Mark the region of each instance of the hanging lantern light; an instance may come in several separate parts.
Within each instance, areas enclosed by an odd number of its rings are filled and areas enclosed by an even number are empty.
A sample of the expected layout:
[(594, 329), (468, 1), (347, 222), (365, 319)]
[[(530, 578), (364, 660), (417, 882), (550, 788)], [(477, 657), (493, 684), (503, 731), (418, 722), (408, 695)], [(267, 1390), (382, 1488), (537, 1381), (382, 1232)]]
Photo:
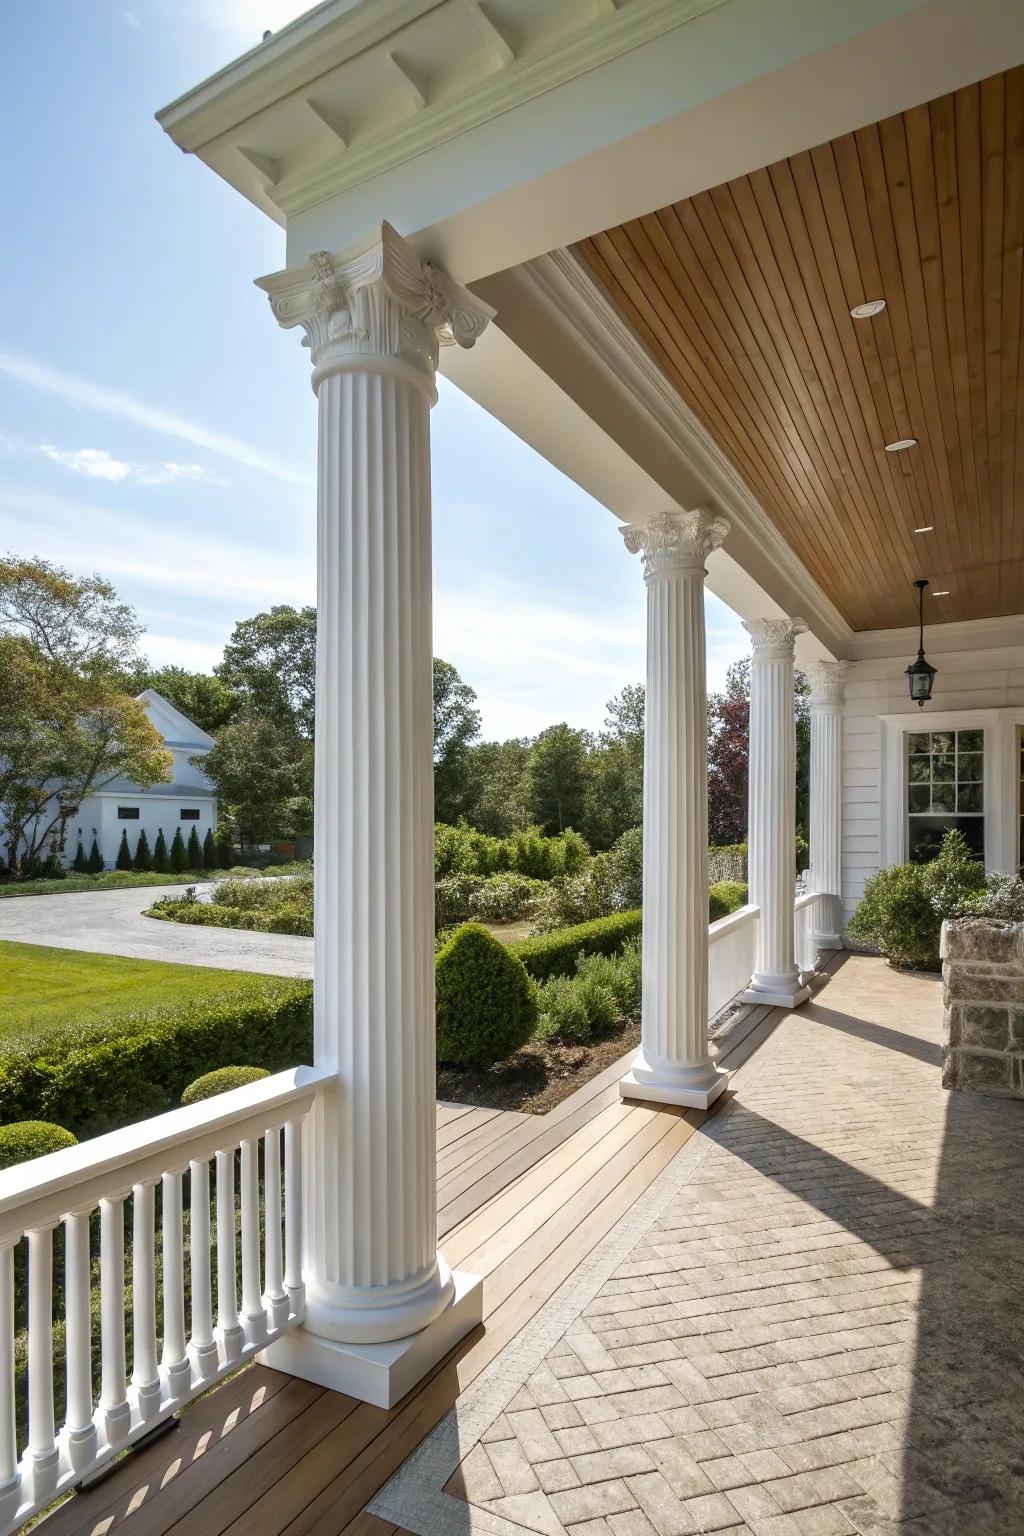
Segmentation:
[(919, 648), (916, 661), (905, 669), (911, 698), (922, 708), (931, 698), (933, 682), (937, 669), (926, 660), (923, 647), (923, 593), (930, 583), (925, 579), (917, 579), (914, 583), (919, 593)]

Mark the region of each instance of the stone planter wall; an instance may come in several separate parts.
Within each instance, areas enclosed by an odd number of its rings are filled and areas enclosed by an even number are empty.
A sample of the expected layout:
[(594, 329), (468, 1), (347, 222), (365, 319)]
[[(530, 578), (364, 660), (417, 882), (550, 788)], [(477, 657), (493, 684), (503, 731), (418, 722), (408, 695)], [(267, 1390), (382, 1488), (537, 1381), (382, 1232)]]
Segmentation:
[(948, 1088), (974, 1091), (1004, 1097), (1024, 1098), (1024, 925), (992, 919), (970, 918), (944, 922), (941, 941), (944, 1010), (943, 1029), (943, 1085)]

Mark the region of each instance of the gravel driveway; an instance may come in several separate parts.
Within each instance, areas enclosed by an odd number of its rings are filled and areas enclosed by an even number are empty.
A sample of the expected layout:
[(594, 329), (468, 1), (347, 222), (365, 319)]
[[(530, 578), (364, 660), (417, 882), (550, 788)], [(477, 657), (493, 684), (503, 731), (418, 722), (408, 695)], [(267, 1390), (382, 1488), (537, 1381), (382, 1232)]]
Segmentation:
[[(181, 925), (145, 917), (142, 912), (168, 891), (167, 887), (137, 887), (123, 890), (0, 899), (0, 939), (153, 960), (296, 977), (313, 977), (313, 939), (305, 937)], [(196, 893), (204, 894), (214, 887), (200, 884)]]

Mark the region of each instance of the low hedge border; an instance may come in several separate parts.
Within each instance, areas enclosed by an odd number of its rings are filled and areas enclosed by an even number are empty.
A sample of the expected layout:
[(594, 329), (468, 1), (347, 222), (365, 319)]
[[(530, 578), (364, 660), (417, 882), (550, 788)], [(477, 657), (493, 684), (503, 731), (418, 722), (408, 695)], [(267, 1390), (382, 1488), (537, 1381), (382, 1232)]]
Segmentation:
[(641, 931), (642, 912), (637, 909), (570, 926), (510, 944), (508, 949), (521, 960), (527, 971), (537, 981), (556, 975), (574, 975), (579, 958), (594, 954), (615, 955), (628, 939)]
[(129, 1018), (99, 1029), (63, 1031), (34, 1042), (8, 1045), (0, 1053), (0, 1123), (44, 1119), (65, 1127), (79, 1137), (93, 1136), (177, 1107), (184, 1089), (198, 1077), (239, 1059), (273, 1072), (312, 1060), (312, 982), (280, 982), (262, 992), (179, 1008), (159, 1014)]

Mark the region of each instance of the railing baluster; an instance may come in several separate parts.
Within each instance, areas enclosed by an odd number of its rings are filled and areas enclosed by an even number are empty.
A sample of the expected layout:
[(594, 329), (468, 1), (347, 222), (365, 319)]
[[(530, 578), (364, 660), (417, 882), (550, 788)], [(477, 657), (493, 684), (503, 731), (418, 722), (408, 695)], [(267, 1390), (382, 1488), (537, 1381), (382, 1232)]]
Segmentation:
[(241, 1144), (241, 1206), (243, 1327), (249, 1344), (262, 1342), (266, 1337), (266, 1315), (262, 1296), (260, 1256), (258, 1142), (247, 1138)]
[(189, 1351), (196, 1376), (199, 1380), (205, 1380), (217, 1373), (218, 1353), (212, 1326), (210, 1203), (209, 1162), (203, 1161), (190, 1161), (190, 1266), (191, 1288), (191, 1336)]
[(140, 1420), (148, 1423), (159, 1417), (162, 1394), (157, 1355), (155, 1266), (155, 1186), (152, 1181), (134, 1185), (133, 1198), (132, 1283), (133, 1303), (133, 1381)]
[(237, 1307), (234, 1185), (234, 1149), (217, 1151), (216, 1158), (217, 1261), (218, 1289), (218, 1326), (223, 1362), (228, 1365), (241, 1359), (245, 1335), (239, 1323)]
[(100, 1411), (105, 1437), (109, 1445), (118, 1446), (127, 1436), (130, 1428), (131, 1410), (126, 1394), (125, 1310), (124, 1305), (125, 1280), (123, 1195), (119, 1194), (100, 1199), (101, 1235), (100, 1265), (101, 1281), (101, 1384)]
[(265, 1298), (271, 1326), (275, 1330), (283, 1326), (289, 1315), (289, 1304), (283, 1281), (282, 1217), (281, 1194), (281, 1126), (269, 1129), (264, 1138), (264, 1211), (265, 1237)]
[(53, 1375), (53, 1226), (45, 1226), (28, 1230), (29, 1260), (28, 1348), (29, 1430), (26, 1460), (32, 1471), (33, 1498), (37, 1501), (46, 1499), (55, 1489), (59, 1456), (55, 1437)]
[(169, 1398), (177, 1403), (187, 1396), (191, 1385), (191, 1366), (186, 1349), (184, 1306), (184, 1266), (182, 1220), (182, 1169), (176, 1169), (162, 1174), (162, 1229), (164, 1338), (161, 1364)]
[(66, 1417), (64, 1436), (69, 1466), (76, 1472), (81, 1472), (96, 1458), (97, 1437), (93, 1414), (90, 1293), (91, 1288), (90, 1247), (90, 1209), (72, 1211), (65, 1216)]
[(305, 1305), (305, 1294), (303, 1280), (302, 1183), (303, 1123), (298, 1120), (289, 1120), (285, 1126), (285, 1268), (284, 1283), (292, 1317), (302, 1317)]
[(20, 1482), (16, 1438), (15, 1377), (15, 1272), (14, 1255), (19, 1239), (7, 1237), (0, 1246), (0, 1512), (8, 1516), (16, 1503)]

